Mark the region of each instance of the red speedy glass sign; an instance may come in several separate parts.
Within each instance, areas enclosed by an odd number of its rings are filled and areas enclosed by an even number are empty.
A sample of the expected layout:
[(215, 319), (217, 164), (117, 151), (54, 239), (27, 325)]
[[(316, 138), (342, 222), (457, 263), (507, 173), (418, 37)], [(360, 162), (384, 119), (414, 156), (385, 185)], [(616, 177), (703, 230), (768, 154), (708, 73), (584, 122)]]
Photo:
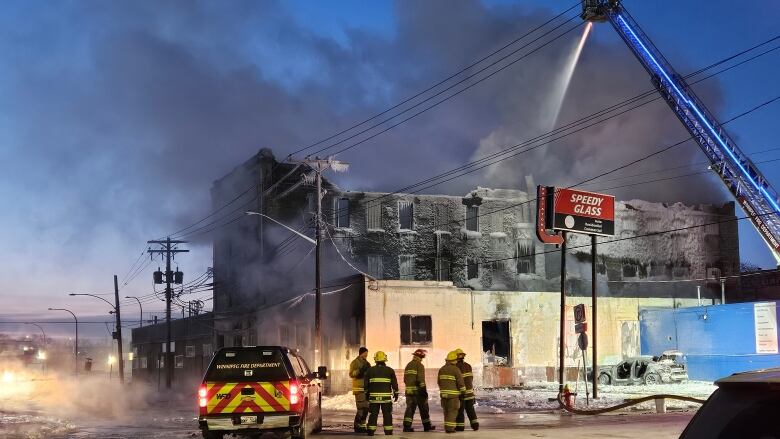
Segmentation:
[(615, 201), (613, 196), (602, 194), (571, 189), (555, 188), (555, 193), (553, 205), (553, 229), (570, 231), (580, 233), (613, 236), (614, 232)]

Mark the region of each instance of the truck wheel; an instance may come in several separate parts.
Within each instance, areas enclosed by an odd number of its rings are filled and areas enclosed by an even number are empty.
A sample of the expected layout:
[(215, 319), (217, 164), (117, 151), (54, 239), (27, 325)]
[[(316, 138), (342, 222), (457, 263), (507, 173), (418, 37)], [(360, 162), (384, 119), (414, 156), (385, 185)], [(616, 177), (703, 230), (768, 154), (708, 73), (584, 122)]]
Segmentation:
[(309, 434), (308, 429), (307, 414), (305, 411), (301, 416), (300, 426), (292, 429), (291, 435), (292, 439), (307, 439)]
[(319, 399), (317, 416), (317, 420), (314, 427), (312, 431), (314, 433), (319, 433), (321, 432), (323, 427), (322, 416), (321, 395), (318, 397)]
[(644, 380), (645, 384), (648, 385), (652, 385), (659, 384), (661, 381), (660, 376), (654, 373), (649, 373), (645, 375)]
[(608, 374), (604, 373), (603, 373), (599, 375), (598, 380), (599, 384), (602, 385), (609, 385), (611, 382), (611, 380)]

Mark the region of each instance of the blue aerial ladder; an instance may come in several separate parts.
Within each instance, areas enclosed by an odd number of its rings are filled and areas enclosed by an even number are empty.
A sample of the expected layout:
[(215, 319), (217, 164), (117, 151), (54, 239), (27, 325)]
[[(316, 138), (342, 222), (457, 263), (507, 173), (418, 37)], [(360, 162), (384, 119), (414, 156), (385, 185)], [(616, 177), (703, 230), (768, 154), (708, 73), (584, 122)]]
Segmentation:
[(713, 115), (696, 96), (692, 89), (681, 76), (676, 73), (669, 63), (644, 33), (618, 0), (583, 0), (581, 18), (586, 21), (597, 22), (609, 21), (650, 75), (653, 83), (664, 99), (699, 145), (711, 163), (710, 168), (715, 171), (749, 217), (770, 249), (777, 263), (780, 264), (780, 207), (777, 193), (755, 165), (738, 147)]

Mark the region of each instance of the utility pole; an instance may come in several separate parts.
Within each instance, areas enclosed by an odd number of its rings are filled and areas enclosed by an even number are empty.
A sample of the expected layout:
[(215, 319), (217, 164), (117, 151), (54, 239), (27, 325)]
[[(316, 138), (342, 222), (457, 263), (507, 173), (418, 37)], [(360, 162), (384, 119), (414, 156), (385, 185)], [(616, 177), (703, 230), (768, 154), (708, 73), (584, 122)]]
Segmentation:
[(316, 237), (315, 268), (315, 333), (314, 360), (318, 366), (323, 365), (321, 319), (321, 263), (322, 219), (322, 198), (325, 195), (322, 190), (322, 174), (326, 169), (331, 169), (337, 172), (347, 172), (349, 165), (348, 163), (332, 159), (324, 159), (314, 158), (312, 159), (305, 159), (301, 163), (308, 165), (315, 173), (316, 198), (317, 206), (315, 222)]
[(173, 376), (173, 358), (171, 350), (171, 340), (172, 336), (171, 321), (172, 284), (174, 280), (174, 274), (171, 270), (171, 257), (177, 253), (188, 252), (190, 250), (177, 249), (172, 245), (183, 244), (187, 241), (173, 240), (169, 237), (164, 240), (151, 240), (146, 243), (162, 245), (162, 249), (148, 249), (149, 254), (164, 254), (166, 261), (165, 281), (166, 287), (165, 291), (166, 309), (166, 350), (164, 360), (166, 372), (166, 388), (170, 389), (172, 384)]
[(116, 332), (116, 336), (118, 343), (118, 367), (120, 384), (124, 384), (124, 370), (123, 347), (123, 343), (121, 321), (119, 297), (118, 279), (116, 274), (114, 277), (115, 301)]

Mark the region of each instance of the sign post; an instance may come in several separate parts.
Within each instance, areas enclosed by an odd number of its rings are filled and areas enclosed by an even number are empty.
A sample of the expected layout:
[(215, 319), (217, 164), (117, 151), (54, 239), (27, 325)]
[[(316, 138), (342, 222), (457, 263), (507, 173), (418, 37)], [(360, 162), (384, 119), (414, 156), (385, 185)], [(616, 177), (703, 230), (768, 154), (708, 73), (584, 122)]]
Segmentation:
[[(597, 375), (596, 370), (598, 366), (597, 351), (597, 265), (596, 236), (613, 236), (615, 231), (615, 196), (573, 189), (537, 186), (537, 235), (542, 243), (561, 245), (561, 315), (559, 365), (559, 392), (562, 392), (564, 380), (565, 322), (566, 236), (567, 232), (586, 234), (591, 236), (593, 332), (593, 397), (597, 399)], [(576, 332), (586, 338), (587, 324), (584, 305), (578, 305), (575, 309)], [(553, 229), (553, 234), (549, 233), (547, 229)]]

